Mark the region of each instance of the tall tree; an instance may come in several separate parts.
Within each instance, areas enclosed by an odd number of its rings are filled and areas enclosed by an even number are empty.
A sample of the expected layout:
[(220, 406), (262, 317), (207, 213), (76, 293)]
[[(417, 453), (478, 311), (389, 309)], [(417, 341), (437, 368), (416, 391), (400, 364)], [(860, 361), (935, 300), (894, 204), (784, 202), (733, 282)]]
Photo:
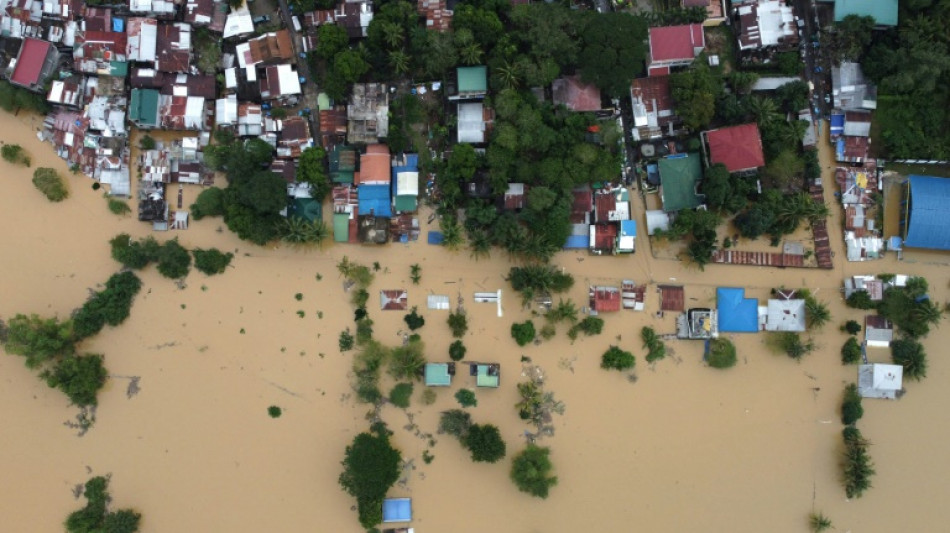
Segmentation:
[(647, 52), (646, 43), (648, 28), (645, 19), (623, 12), (609, 12), (605, 14), (591, 14), (587, 16), (580, 33), (583, 44), (579, 59), (583, 81), (593, 83), (613, 97), (621, 97), (628, 94), (631, 80), (639, 74)]

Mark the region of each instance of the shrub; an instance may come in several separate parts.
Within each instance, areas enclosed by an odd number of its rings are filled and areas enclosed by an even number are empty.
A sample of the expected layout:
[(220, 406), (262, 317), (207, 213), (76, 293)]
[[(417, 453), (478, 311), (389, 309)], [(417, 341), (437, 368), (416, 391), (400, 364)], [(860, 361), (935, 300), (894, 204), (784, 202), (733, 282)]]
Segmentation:
[(395, 385), (390, 392), (389, 397), (390, 402), (394, 405), (401, 408), (408, 408), (410, 404), (410, 399), (413, 392), (413, 383), (400, 383)]
[(862, 330), (861, 325), (857, 321), (853, 320), (848, 320), (843, 326), (842, 324), (841, 330), (851, 335), (856, 335)]
[(460, 409), (452, 409), (441, 413), (438, 431), (462, 439), (467, 435), (470, 428), (472, 426), (471, 415), (467, 412)]
[(420, 284), (421, 278), (421, 266), (417, 264), (413, 264), (410, 268), (411, 272), (410, 275), (412, 283), (416, 285)]
[(649, 363), (665, 358), (666, 353), (665, 345), (652, 328), (648, 327), (643, 327), (641, 330), (641, 339), (643, 343), (643, 347), (649, 351), (645, 359)]
[(803, 342), (799, 334), (792, 332), (783, 332), (779, 333), (773, 333), (770, 341), (783, 353), (794, 359), (798, 360), (815, 349), (815, 345), (811, 339)]
[(455, 398), (462, 407), (477, 407), (477, 401), (475, 393), (471, 390), (467, 389), (461, 389), (455, 393)]
[(452, 336), (456, 338), (460, 338), (464, 336), (468, 329), (467, 318), (466, 314), (461, 310), (457, 312), (451, 312), (448, 317), (447, 321), (452, 333)]
[(33, 369), (40, 367), (47, 361), (56, 357), (72, 355), (74, 351), (74, 341), (73, 324), (69, 320), (61, 322), (55, 318), (42, 318), (35, 314), (29, 315), (18, 314), (7, 322), (6, 338), (4, 342), (6, 352), (10, 354), (26, 356), (26, 367)]
[(279, 418), (282, 414), (282, 410), (279, 406), (273, 405), (268, 407), (268, 413), (271, 418)]
[(621, 371), (633, 368), (635, 365), (635, 359), (634, 355), (615, 346), (611, 346), (602, 356), (601, 363), (601, 369), (613, 369)]
[(403, 346), (399, 346), (393, 349), (390, 360), (389, 369), (390, 375), (396, 379), (421, 379), (426, 362), (424, 354), (424, 343), (420, 340), (410, 338), (409, 342)]
[(432, 405), (437, 400), (437, 395), (436, 391), (432, 388), (426, 388), (423, 392), (421, 401), (423, 405)]
[(900, 339), (892, 342), (890, 346), (892, 354), (893, 363), (903, 366), (903, 375), (918, 382), (926, 376), (927, 366), (926, 354), (921, 344), (913, 339)]
[(361, 345), (365, 344), (372, 340), (373, 330), (373, 321), (367, 316), (356, 321), (356, 342)]
[(167, 278), (174, 279), (182, 278), (187, 275), (191, 264), (191, 256), (185, 248), (181, 246), (176, 238), (164, 243), (158, 253), (158, 264), (157, 268), (160, 274)]
[(49, 201), (54, 202), (59, 202), (67, 198), (69, 194), (65, 182), (53, 168), (38, 168), (34, 173), (32, 181), (35, 187), (46, 196)]
[(472, 424), (463, 440), (463, 444), (471, 453), (472, 460), (476, 462), (483, 462), (494, 463), (503, 458), (506, 453), (506, 446), (497, 427), (489, 424)]
[(567, 300), (559, 299), (558, 304), (553, 307), (545, 314), (545, 318), (552, 323), (557, 323), (563, 321), (573, 323), (577, 322), (578, 309), (572, 300)]
[(573, 326), (568, 333), (572, 339), (576, 338), (578, 332), (582, 332), (588, 336), (599, 335), (602, 331), (605, 322), (600, 317), (588, 316)]
[(736, 350), (734, 344), (728, 339), (720, 337), (710, 340), (710, 345), (709, 352), (707, 356), (707, 362), (711, 367), (721, 369), (729, 368), (735, 365), (737, 361)]
[(865, 310), (874, 308), (874, 303), (871, 298), (870, 294), (866, 291), (862, 290), (858, 290), (853, 292), (846, 300), (846, 304), (850, 307)]
[(422, 316), (417, 313), (417, 308), (413, 307), (410, 313), (404, 316), (404, 320), (409, 328), (410, 330), (414, 331), (424, 326), (426, 320)]
[(536, 333), (534, 325), (531, 320), (528, 320), (523, 323), (514, 323), (511, 327), (511, 335), (519, 346), (524, 346), (535, 340)]
[(139, 146), (143, 150), (151, 150), (155, 149), (156, 145), (155, 139), (150, 136), (146, 134), (140, 138)]
[(109, 477), (97, 476), (86, 482), (84, 489), (84, 496), (87, 502), (84, 508), (73, 512), (67, 518), (64, 524), (67, 533), (134, 533), (138, 531), (141, 514), (131, 509), (122, 509), (110, 512), (106, 509), (111, 500), (108, 490)]
[(340, 351), (343, 352), (351, 350), (354, 346), (355, 340), (353, 336), (350, 332), (349, 327), (343, 331), (340, 332), (338, 344)]
[(346, 449), (343, 464), (344, 469), (339, 478), (339, 483), (347, 493), (356, 498), (360, 522), (363, 527), (369, 529), (379, 524), (382, 518), (381, 513), (382, 502), (389, 489), (399, 479), (401, 456), (400, 452), (392, 446), (386, 433), (380, 431), (375, 434), (360, 433)]
[(873, 464), (867, 452), (869, 442), (865, 440), (858, 429), (853, 426), (848, 426), (843, 431), (845, 450), (843, 464), (843, 475), (847, 498), (858, 498), (862, 496), (864, 491), (871, 487), (870, 479), (876, 474)]
[(192, 252), (194, 259), (196, 269), (208, 275), (213, 275), (223, 273), (230, 263), (233, 258), (233, 253), (224, 253), (214, 248), (206, 250), (195, 248)]
[(4, 160), (13, 164), (21, 164), (27, 167), (29, 167), (31, 163), (29, 158), (21, 146), (16, 144), (4, 144), (0, 149), (0, 155)]
[(842, 403), (841, 410), (842, 423), (846, 425), (854, 425), (863, 415), (862, 399), (855, 384), (851, 383), (846, 386)]
[(553, 465), (549, 458), (550, 448), (529, 444), (524, 450), (514, 457), (510, 473), (511, 478), (520, 491), (524, 492), (543, 499), (547, 497), (550, 488), (557, 484), (557, 477), (552, 475)]
[(862, 352), (861, 348), (855, 337), (849, 337), (842, 347), (841, 350), (841, 356), (842, 364), (853, 364), (857, 363), (861, 360)]
[(53, 369), (45, 371), (40, 376), (46, 380), (48, 387), (57, 388), (67, 395), (71, 402), (79, 407), (83, 407), (97, 404), (97, 393), (105, 384), (107, 377), (107, 372), (102, 363), (102, 356), (97, 354), (89, 354), (81, 356), (68, 356), (58, 360)]
[(450, 345), (449, 350), (449, 354), (450, 358), (454, 361), (459, 361), (463, 359), (467, 351), (467, 349), (464, 345), (461, 340), (456, 340)]
[(812, 532), (813, 533), (820, 533), (833, 528), (832, 521), (820, 512), (812, 513), (809, 517), (809, 526)]
[(195, 202), (190, 207), (191, 215), (196, 221), (207, 216), (221, 216), (225, 214), (225, 190), (218, 188), (212, 187), (204, 190), (198, 195)]
[(125, 215), (131, 213), (131, 208), (127, 202), (114, 198), (107, 198), (107, 206), (110, 212), (116, 215)]
[(122, 233), (110, 240), (111, 252), (112, 258), (127, 268), (137, 269), (141, 269), (148, 265), (151, 261), (156, 261), (161, 247), (152, 237), (148, 237), (140, 241), (133, 241), (128, 234)]

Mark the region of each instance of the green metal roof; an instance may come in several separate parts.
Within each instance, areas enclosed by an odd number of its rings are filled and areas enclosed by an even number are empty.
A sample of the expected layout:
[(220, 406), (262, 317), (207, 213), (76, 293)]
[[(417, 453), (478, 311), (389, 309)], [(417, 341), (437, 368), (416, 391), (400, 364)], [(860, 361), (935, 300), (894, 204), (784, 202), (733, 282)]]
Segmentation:
[(658, 161), (659, 172), (662, 189), (663, 211), (670, 213), (676, 212), (683, 209), (694, 208), (702, 204), (702, 198), (696, 194), (696, 188), (702, 177), (702, 172), (699, 154), (687, 154), (668, 158), (663, 158)]
[(459, 93), (478, 92), (482, 93), (487, 92), (487, 66), (471, 66), (469, 67), (457, 67), (457, 74), (458, 89)]
[(319, 201), (312, 198), (294, 198), (290, 206), (291, 210), (290, 215), (301, 218), (309, 222), (313, 222), (317, 220), (322, 220), (322, 207)]
[(124, 77), (128, 75), (128, 62), (112, 61), (110, 64), (110, 75), (117, 77)]
[(129, 117), (131, 121), (143, 126), (158, 126), (158, 111), (159, 91), (152, 89), (133, 89), (131, 92), (131, 103), (129, 107)]
[(325, 93), (322, 92), (318, 94), (317, 102), (318, 108), (320, 111), (324, 110), (328, 110), (332, 107), (331, 102), (329, 96)]
[(447, 363), (428, 363), (425, 367), (425, 386), (451, 386), (451, 376), (449, 373), (449, 367)]
[(406, 195), (395, 196), (394, 205), (395, 210), (401, 212), (412, 212), (417, 210), (417, 197)]
[(333, 183), (341, 183), (350, 184), (354, 182), (354, 173), (356, 165), (357, 153), (355, 149), (351, 147), (336, 145), (330, 151), (328, 155), (330, 178)]
[(333, 224), (334, 242), (348, 242), (349, 238), (349, 215), (345, 213), (334, 213), (333, 218)]
[(875, 19), (876, 25), (889, 26), (898, 26), (898, 0), (835, 0), (834, 18), (837, 23), (849, 15), (870, 16)]
[(479, 387), (498, 387), (500, 382), (500, 375), (489, 375), (489, 365), (483, 365), (481, 364), (477, 366), (477, 372), (476, 385)]

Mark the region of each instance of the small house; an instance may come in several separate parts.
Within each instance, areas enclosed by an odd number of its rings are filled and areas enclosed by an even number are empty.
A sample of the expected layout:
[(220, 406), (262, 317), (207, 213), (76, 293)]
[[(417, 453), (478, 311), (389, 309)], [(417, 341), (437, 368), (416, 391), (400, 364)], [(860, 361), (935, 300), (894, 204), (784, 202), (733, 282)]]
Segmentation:
[(392, 174), (392, 184), (393, 208), (395, 213), (411, 213), (416, 211), (418, 206), (419, 185), (418, 154), (404, 154), (393, 159)]
[(720, 163), (724, 164), (730, 173), (736, 173), (754, 171), (765, 165), (762, 143), (759, 129), (756, 123), (722, 128), (702, 132), (701, 135), (707, 159), (709, 165)]
[(254, 28), (253, 19), (246, 1), (236, 8), (232, 7), (226, 18), (223, 31), (223, 38), (227, 39), (243, 37), (254, 33)]
[(922, 248), (942, 250), (950, 250), (950, 227), (947, 223), (950, 218), (950, 181), (944, 178), (916, 175), (910, 175), (906, 186), (901, 224), (905, 248)]
[(272, 100), (301, 94), (301, 84), (299, 75), (292, 65), (288, 64), (280, 64), (282, 65), (269, 66), (264, 69), (264, 78), (260, 83), (260, 88), (261, 98), (265, 100)]
[(506, 191), (503, 197), (503, 206), (505, 210), (512, 211), (518, 211), (524, 208), (525, 202), (525, 185), (522, 183), (509, 183)]
[(669, 311), (682, 312), (685, 307), (685, 292), (683, 286), (663, 285), (658, 285), (658, 291), (660, 298), (660, 311)]
[(635, 251), (636, 231), (637, 228), (636, 221), (632, 220), (624, 220), (620, 222), (620, 231), (617, 242), (616, 253), (632, 253)]
[(717, 310), (719, 331), (735, 333), (754, 333), (759, 331), (758, 308), (758, 301), (753, 298), (746, 298), (742, 288), (729, 288), (719, 287), (717, 291)]
[(449, 91), (449, 100), (482, 100), (487, 94), (488, 82), (487, 67), (483, 65), (479, 66), (473, 66), (457, 67), (456, 72), (455, 89), (454, 93), (450, 84)]
[(684, 209), (694, 209), (703, 203), (704, 198), (699, 192), (699, 187), (703, 176), (701, 159), (699, 154), (678, 154), (661, 158), (658, 162), (658, 169), (661, 182), (661, 194), (663, 210), (668, 213), (674, 213)]
[(59, 58), (57, 48), (47, 41), (33, 38), (25, 38), (22, 43), (15, 59), (11, 61), (7, 68), (7, 77), (12, 84), (34, 92), (43, 92), (45, 82), (55, 71)]
[(357, 157), (358, 153), (354, 148), (342, 145), (335, 145), (328, 151), (329, 169), (329, 176), (332, 183), (349, 184), (354, 183), (354, 179)]
[(190, 70), (192, 45), (191, 36), (191, 25), (183, 23), (158, 24), (156, 39), (156, 46), (155, 69), (161, 72), (178, 73), (186, 73)]
[(684, 339), (700, 340), (713, 338), (717, 338), (719, 334), (718, 314), (716, 310), (708, 308), (692, 308), (677, 317), (677, 338)]
[(634, 122), (632, 132), (634, 141), (655, 139), (672, 135), (674, 127), (680, 120), (676, 115), (670, 85), (669, 76), (654, 75), (646, 78), (638, 78), (633, 80), (631, 86), (631, 98)]
[(382, 509), (382, 523), (405, 522), (410, 522), (412, 518), (411, 498), (388, 498), (383, 500)]
[(783, 297), (775, 299), (768, 299), (766, 311), (765, 330), (776, 332), (782, 331), (797, 332), (803, 332), (806, 328), (806, 316), (805, 299), (793, 298), (794, 293), (788, 294), (778, 291), (778, 295)]
[(869, 315), (865, 317), (865, 345), (868, 347), (888, 348), (893, 339), (894, 332), (893, 326), (888, 320), (881, 316), (877, 315)]
[(427, 308), (430, 310), (450, 310), (450, 301), (448, 295), (441, 295), (431, 294), (427, 296)]
[(865, 16), (869, 16), (873, 18), (878, 28), (898, 26), (898, 22), (899, 4), (898, 0), (876, 0), (872, 1), (862, 0), (836, 0), (834, 4), (834, 18), (835, 22), (840, 22), (846, 17), (850, 15)]
[[(417, 8), (419, 13), (426, 19), (426, 29), (442, 32), (448, 31), (451, 27), (452, 18), (454, 13), (448, 6), (447, 0), (418, 0)], [(452, 1), (453, 6), (456, 3)]]
[(136, 17), (128, 19), (127, 30), (127, 43), (126, 56), (128, 61), (155, 63), (156, 58), (158, 31), (158, 24), (155, 19)]
[(875, 85), (866, 79), (859, 63), (844, 61), (838, 67), (832, 67), (832, 91), (834, 107), (841, 110), (872, 110), (877, 108), (877, 91)]
[(158, 91), (153, 89), (132, 89), (128, 115), (130, 121), (139, 127), (144, 129), (155, 128), (159, 127), (159, 101), (160, 95)]
[(705, 39), (703, 25), (695, 24), (657, 27), (649, 28), (649, 41), (650, 53), (647, 63), (649, 76), (658, 75), (662, 76), (670, 74), (670, 67), (687, 66), (705, 49)]
[(389, 94), (387, 85), (378, 83), (369, 83), (365, 84), (354, 84), (351, 98), (347, 107), (347, 141), (356, 144), (369, 144), (376, 143), (388, 136), (389, 114)]
[(408, 295), (406, 290), (402, 289), (398, 289), (396, 290), (383, 290), (380, 292), (381, 304), (381, 310), (391, 310), (402, 311), (408, 309)]
[(798, 28), (793, 11), (792, 4), (779, 0), (737, 0), (732, 3), (737, 36), (740, 50), (754, 50), (775, 47), (787, 48), (796, 45), (799, 41)]
[(424, 382), (426, 386), (439, 387), (446, 387), (451, 386), (452, 378), (455, 374), (455, 363), (426, 363), (424, 370)]
[(703, 7), (706, 11), (706, 19), (703, 24), (705, 26), (718, 26), (726, 21), (725, 12), (726, 14), (725, 4), (725, 0), (681, 0), (681, 8), (686, 9), (697, 7)]
[(629, 309), (637, 311), (643, 311), (645, 307), (645, 303), (646, 285), (637, 285), (633, 280), (623, 280), (621, 287), (622, 293), (622, 305), (624, 309)]
[(858, 370), (858, 391), (861, 397), (865, 398), (888, 399), (896, 399), (902, 390), (902, 381), (903, 367), (899, 365), (885, 364), (861, 364)]
[(589, 290), (589, 303), (591, 314), (598, 314), (602, 312), (616, 312), (620, 310), (621, 306), (621, 292), (617, 287), (607, 286), (591, 286)]
[(578, 75), (557, 78), (552, 83), (552, 100), (555, 105), (562, 105), (573, 112), (591, 112), (600, 111), (603, 107), (601, 101), (601, 91), (596, 85), (583, 83)]
[(482, 144), (486, 142), (488, 120), (486, 116), (487, 109), (485, 108), (483, 102), (459, 102), (457, 108), (457, 142), (461, 143)]
[(470, 375), (476, 377), (476, 387), (497, 388), (500, 384), (500, 364), (470, 363)]

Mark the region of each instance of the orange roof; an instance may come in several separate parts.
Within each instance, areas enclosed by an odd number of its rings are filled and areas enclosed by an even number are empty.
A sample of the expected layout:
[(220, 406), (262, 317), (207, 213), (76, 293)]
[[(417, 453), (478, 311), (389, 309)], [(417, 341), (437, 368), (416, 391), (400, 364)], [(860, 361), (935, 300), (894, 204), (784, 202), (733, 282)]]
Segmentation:
[(367, 147), (366, 153), (361, 155), (360, 162), (360, 170), (357, 184), (366, 183), (391, 183), (390, 162), (390, 153), (387, 145), (379, 144), (372, 144)]

